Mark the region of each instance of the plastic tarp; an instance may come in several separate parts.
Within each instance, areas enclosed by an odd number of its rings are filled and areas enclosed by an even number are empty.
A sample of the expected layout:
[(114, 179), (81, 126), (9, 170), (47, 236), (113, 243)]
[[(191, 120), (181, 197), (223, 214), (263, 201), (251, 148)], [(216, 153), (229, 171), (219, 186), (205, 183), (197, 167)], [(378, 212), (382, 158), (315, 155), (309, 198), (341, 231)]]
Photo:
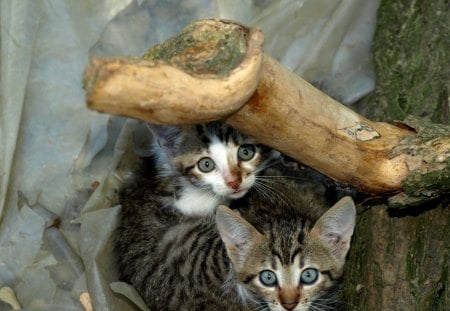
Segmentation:
[(118, 281), (111, 252), (120, 206), (116, 205), (115, 192), (127, 170), (118, 166), (127, 152), (131, 134), (138, 129), (136, 121), (96, 113), (87, 109), (82, 84), (82, 75), (90, 55), (109, 56), (139, 56), (150, 46), (162, 42), (196, 19), (215, 17), (230, 19), (261, 28), (265, 34), (265, 51), (294, 71), (342, 102), (351, 104), (372, 90), (374, 83), (370, 49), (379, 0), (284, 0), (280, 1), (222, 0), (211, 1), (195, 0), (180, 1), (92, 0), (79, 1), (59, 0), (2, 0), (0, 4), (0, 221), (0, 310), (22, 309), (31, 310), (83, 310), (89, 307), (79, 296), (88, 293), (95, 310), (145, 310), (145, 306), (132, 287)]

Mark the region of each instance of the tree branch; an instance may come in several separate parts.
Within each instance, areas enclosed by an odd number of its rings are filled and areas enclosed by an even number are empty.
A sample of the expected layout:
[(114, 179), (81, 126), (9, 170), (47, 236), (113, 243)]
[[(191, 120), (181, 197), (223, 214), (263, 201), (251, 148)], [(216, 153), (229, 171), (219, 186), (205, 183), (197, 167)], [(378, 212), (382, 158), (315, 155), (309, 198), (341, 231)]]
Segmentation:
[(202, 20), (187, 26), (180, 34), (162, 44), (152, 48), (146, 53), (143, 60), (110, 59), (106, 60), (93, 59), (86, 70), (85, 83), (89, 108), (106, 113), (122, 115), (154, 123), (183, 124), (194, 124), (221, 119), (241, 131), (342, 183), (349, 184), (362, 191), (372, 194), (400, 192), (404, 187), (402, 183), (416, 163), (423, 162), (422, 158), (392, 151), (407, 137), (415, 137), (415, 131), (408, 127), (368, 120), (320, 91), (298, 76), (287, 70), (275, 60), (262, 52), (263, 35), (260, 31), (227, 21), (213, 20)]
[(263, 42), (263, 34), (258, 29), (249, 29), (230, 22), (220, 22), (216, 20), (204, 20), (188, 26), (178, 35), (162, 44), (154, 47), (145, 54), (143, 59), (132, 59), (118, 58), (106, 59), (92, 58), (85, 72), (84, 83), (87, 95), (87, 104), (90, 109), (117, 115), (122, 115), (154, 123), (167, 124), (183, 124), (202, 123), (219, 119), (236, 111), (246, 102), (256, 89), (259, 79), (262, 60), (261, 46)]

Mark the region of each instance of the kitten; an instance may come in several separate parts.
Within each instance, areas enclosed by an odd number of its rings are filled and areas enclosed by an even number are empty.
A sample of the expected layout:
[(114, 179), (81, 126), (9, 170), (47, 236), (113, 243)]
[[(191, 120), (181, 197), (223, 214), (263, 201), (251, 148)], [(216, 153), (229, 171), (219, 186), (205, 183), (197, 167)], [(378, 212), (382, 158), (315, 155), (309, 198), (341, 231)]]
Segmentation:
[(338, 308), (338, 288), (355, 223), (355, 206), (349, 197), (343, 198), (331, 208), (327, 209), (323, 199), (306, 186), (297, 183), (293, 180), (278, 178), (271, 186), (271, 196), (252, 188), (244, 198), (233, 202), (233, 208), (239, 209), (239, 214), (224, 206), (218, 207), (214, 217), (186, 216), (175, 210), (161, 209), (156, 199), (149, 195), (145, 184), (138, 188), (124, 189), (120, 196), (123, 211), (117, 234), (116, 252), (122, 280), (131, 283), (143, 297), (151, 310), (287, 310), (291, 311), (334, 310)]
[(257, 174), (279, 157), (279, 153), (266, 147), (247, 137), (223, 123), (217, 121), (201, 125), (175, 127), (177, 126), (149, 125), (154, 137), (151, 155), (144, 160), (143, 174), (137, 178), (147, 179), (155, 190), (154, 194), (160, 202), (161, 206), (168, 206), (176, 209), (187, 215), (206, 215), (212, 213), (219, 204), (226, 204), (231, 200), (243, 197), (255, 183)]

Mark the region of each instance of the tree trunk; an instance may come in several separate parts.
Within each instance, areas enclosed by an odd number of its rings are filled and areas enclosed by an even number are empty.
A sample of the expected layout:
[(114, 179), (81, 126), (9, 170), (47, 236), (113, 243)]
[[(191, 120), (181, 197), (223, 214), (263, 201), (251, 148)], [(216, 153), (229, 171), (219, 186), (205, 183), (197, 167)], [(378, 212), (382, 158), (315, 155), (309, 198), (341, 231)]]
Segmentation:
[[(394, 210), (379, 202), (368, 202), (359, 210), (357, 226), (353, 239), (346, 272), (344, 292), (348, 310), (418, 310), (448, 310), (450, 291), (449, 287), (448, 258), (450, 227), (450, 211), (448, 198), (429, 202), (425, 208)], [(418, 1), (414, 0), (396, 1), (382, 1), (378, 13), (378, 25), (375, 37), (374, 48), (377, 77), (377, 88), (373, 95), (358, 104), (360, 110), (365, 112), (367, 117), (378, 120), (400, 120), (411, 114), (433, 122), (449, 124), (449, 81), (450, 55), (447, 50), (450, 45), (448, 30), (450, 26), (449, 2), (445, 0)]]

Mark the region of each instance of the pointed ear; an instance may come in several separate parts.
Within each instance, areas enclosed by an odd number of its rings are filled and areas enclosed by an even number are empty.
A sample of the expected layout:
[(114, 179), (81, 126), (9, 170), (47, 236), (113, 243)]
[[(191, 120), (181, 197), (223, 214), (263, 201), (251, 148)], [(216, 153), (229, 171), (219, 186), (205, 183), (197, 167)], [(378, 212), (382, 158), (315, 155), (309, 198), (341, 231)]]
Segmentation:
[(180, 127), (169, 125), (163, 125), (153, 124), (147, 123), (147, 126), (150, 130), (153, 136), (154, 140), (158, 143), (160, 147), (165, 149), (167, 151), (174, 151), (179, 145), (181, 141), (182, 135), (182, 128)]
[(311, 231), (311, 235), (320, 240), (322, 244), (329, 248), (334, 255), (343, 263), (348, 252), (355, 225), (356, 209), (353, 200), (349, 197), (344, 197), (334, 205), (323, 215), (319, 219)]
[(263, 235), (257, 231), (254, 227), (235, 212), (225, 206), (221, 205), (216, 209), (216, 224), (220, 235), (225, 245), (229, 257), (235, 266), (238, 266), (243, 263), (249, 254), (252, 247), (262, 239)]
[(141, 157), (146, 157), (152, 155), (152, 143), (153, 137), (152, 133), (149, 129), (148, 124), (144, 122), (138, 122), (140, 121), (130, 119), (126, 121), (132, 126), (131, 139), (134, 150), (137, 155)]

